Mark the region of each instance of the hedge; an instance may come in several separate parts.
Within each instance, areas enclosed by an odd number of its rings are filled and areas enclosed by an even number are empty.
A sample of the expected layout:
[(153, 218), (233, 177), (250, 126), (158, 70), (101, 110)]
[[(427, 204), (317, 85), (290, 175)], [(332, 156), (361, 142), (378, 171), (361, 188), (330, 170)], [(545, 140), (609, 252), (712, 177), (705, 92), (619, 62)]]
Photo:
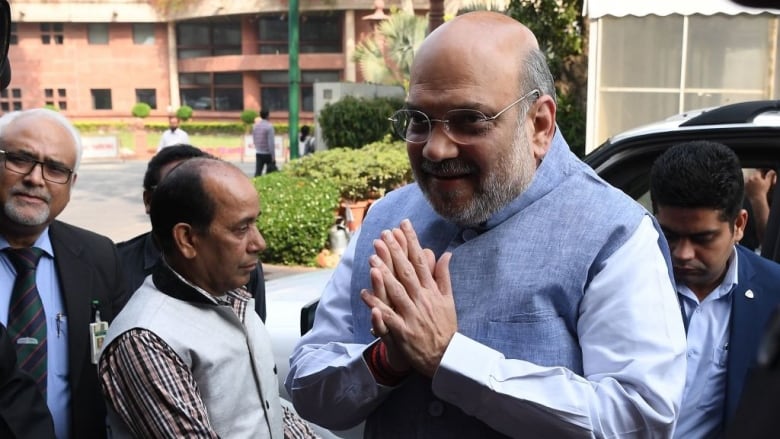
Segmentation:
[(329, 228), (334, 224), (334, 212), (338, 209), (339, 200), (338, 189), (331, 181), (319, 179), (309, 179), (296, 177), (283, 172), (274, 172), (254, 179), (260, 197), (262, 214), (258, 219), (257, 224), (266, 241), (267, 247), (261, 256), (264, 262), (291, 265), (303, 265), (314, 266), (317, 254), (326, 246)]
[[(209, 135), (244, 135), (246, 127), (242, 121), (230, 122), (196, 122), (190, 121), (181, 123), (180, 127), (190, 134)], [(74, 121), (73, 125), (82, 133), (111, 132), (131, 130), (131, 123), (118, 121)], [(144, 126), (146, 130), (164, 132), (168, 127), (168, 122), (144, 121)], [(273, 123), (277, 135), (286, 135), (288, 132), (288, 123)]]
[(389, 191), (413, 180), (412, 172), (408, 160), (405, 144), (399, 141), (394, 141), (388, 135), (384, 140), (371, 143), (359, 149), (343, 148), (335, 148), (307, 155), (286, 165), (283, 171), (292, 175), (304, 178), (330, 180), (338, 186), (340, 197), (345, 200), (363, 200), (380, 197)]

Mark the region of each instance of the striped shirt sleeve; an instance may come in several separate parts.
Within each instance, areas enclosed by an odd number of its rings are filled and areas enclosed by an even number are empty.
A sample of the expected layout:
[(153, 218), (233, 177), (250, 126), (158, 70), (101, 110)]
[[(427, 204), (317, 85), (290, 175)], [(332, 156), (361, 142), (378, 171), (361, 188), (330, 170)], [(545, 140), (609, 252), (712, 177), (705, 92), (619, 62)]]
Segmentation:
[(188, 368), (177, 354), (159, 337), (147, 330), (133, 329), (122, 334), (107, 347), (100, 360), (99, 373), (102, 388), (108, 402), (125, 423), (135, 437), (160, 437), (218, 438), (217, 434), (212, 427), (195, 381)]

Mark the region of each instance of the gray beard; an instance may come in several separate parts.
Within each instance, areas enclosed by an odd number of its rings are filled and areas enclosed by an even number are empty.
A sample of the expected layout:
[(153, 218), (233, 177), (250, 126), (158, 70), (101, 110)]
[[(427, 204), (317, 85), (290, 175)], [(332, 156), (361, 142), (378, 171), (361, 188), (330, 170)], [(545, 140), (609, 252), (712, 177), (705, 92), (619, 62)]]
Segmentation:
[[(6, 202), (4, 206), (3, 206), (6, 217), (15, 223), (26, 226), (39, 226), (45, 224), (48, 220), (51, 211), (49, 205), (47, 204), (31, 215), (22, 214), (22, 209), (23, 205), (13, 200)], [(45, 197), (48, 203), (51, 199), (47, 194)]]
[[(429, 188), (423, 184), (419, 185), (425, 197), (437, 213), (446, 219), (462, 227), (475, 226), (483, 223), (521, 194), (530, 186), (536, 171), (536, 165), (531, 152), (530, 145), (522, 124), (519, 123), (509, 156), (499, 161), (498, 166), (491, 174), (484, 177), (476, 189), (475, 195), (464, 208), (457, 208), (444, 199), (432, 197)], [(420, 176), (415, 176), (417, 181), (421, 181)]]

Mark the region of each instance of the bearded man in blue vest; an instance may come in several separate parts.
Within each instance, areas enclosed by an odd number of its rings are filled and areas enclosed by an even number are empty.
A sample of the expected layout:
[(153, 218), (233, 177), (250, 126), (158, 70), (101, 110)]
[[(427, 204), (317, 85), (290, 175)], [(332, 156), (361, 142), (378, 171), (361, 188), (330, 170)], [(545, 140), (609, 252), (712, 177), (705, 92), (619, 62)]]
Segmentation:
[(395, 131), (405, 139), (416, 183), (396, 190), (375, 204), (324, 291), (312, 329), (294, 349), (286, 386), (300, 415), (335, 430), (365, 422), (366, 438), (630, 437), (668, 437), (673, 433), (685, 379), (685, 336), (669, 268), (669, 250), (651, 214), (621, 192), (607, 184), (571, 153), (555, 122), (555, 85), (534, 35), (524, 26), (503, 14), (476, 12), (457, 17), (431, 32), (415, 54), (406, 106), (391, 117)]

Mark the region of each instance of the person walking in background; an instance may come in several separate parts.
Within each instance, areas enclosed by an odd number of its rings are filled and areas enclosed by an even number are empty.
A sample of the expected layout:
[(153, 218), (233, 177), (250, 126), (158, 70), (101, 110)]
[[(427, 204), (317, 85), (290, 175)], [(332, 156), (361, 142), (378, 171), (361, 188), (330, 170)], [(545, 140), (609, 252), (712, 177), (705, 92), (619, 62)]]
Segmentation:
[(300, 134), (299, 145), (303, 152), (301, 156), (310, 154), (315, 152), (316, 148), (316, 141), (314, 137), (310, 135), (310, 127), (307, 125), (303, 125), (300, 130)]
[[(122, 265), (125, 271), (125, 277), (128, 291), (133, 292), (142, 285), (146, 277), (150, 275), (154, 266), (159, 262), (161, 255), (160, 251), (155, 243), (151, 232), (146, 232), (131, 239), (117, 244)], [(151, 200), (155, 189), (166, 175), (179, 164), (185, 160), (197, 157), (214, 157), (191, 145), (182, 144), (168, 147), (159, 152), (149, 161), (143, 181), (143, 200), (147, 216), (150, 212)], [(261, 262), (257, 261), (256, 269), (252, 271), (247, 289), (253, 296), (255, 300), (255, 310), (264, 322), (266, 315), (264, 275)]]
[(274, 128), (268, 119), (269, 113), (267, 109), (261, 109), (259, 118), (255, 122), (252, 132), (252, 137), (256, 152), (256, 164), (255, 177), (274, 171), (276, 166), (275, 157), (275, 135)]
[[(69, 201), (72, 188), (76, 181), (82, 149), (79, 133), (62, 114), (45, 109), (33, 109), (5, 114), (0, 121), (0, 323), (4, 324), (16, 349), (19, 366), (35, 378), (52, 414), (56, 436), (61, 439), (106, 437), (105, 405), (99, 389), (95, 365), (100, 341), (99, 334), (90, 335), (91, 323), (111, 320), (126, 298), (125, 284), (116, 248), (108, 238), (56, 220)], [(13, 408), (22, 415), (30, 408), (21, 404)]]
[(556, 124), (555, 85), (533, 32), (508, 16), (491, 12), (471, 12), (448, 21), (427, 36), (414, 57), (406, 106), (391, 116), (395, 132), (404, 138), (416, 183), (394, 190), (373, 204), (322, 295), (312, 328), (293, 349), (286, 387), (300, 416), (329, 428), (344, 429), (365, 421), (366, 438), (471, 438), (670, 437), (674, 428), (685, 380), (685, 334), (671, 278), (668, 248), (651, 214), (624, 193), (606, 183), (572, 153)]
[(760, 340), (772, 312), (780, 302), (780, 265), (762, 257), (738, 244), (743, 235), (748, 213), (743, 208), (744, 185), (742, 168), (735, 153), (725, 145), (705, 140), (674, 145), (657, 159), (651, 169), (650, 191), (653, 208), (671, 249), (673, 269), (684, 323), (687, 330), (688, 352), (687, 376), (681, 411), (674, 437), (682, 439), (720, 437), (733, 417), (742, 394), (748, 371), (755, 366)]
[(167, 147), (178, 144), (189, 144), (189, 136), (183, 129), (179, 128), (180, 122), (179, 118), (175, 116), (169, 116), (169, 128), (163, 132), (162, 136), (158, 145), (157, 152)]

